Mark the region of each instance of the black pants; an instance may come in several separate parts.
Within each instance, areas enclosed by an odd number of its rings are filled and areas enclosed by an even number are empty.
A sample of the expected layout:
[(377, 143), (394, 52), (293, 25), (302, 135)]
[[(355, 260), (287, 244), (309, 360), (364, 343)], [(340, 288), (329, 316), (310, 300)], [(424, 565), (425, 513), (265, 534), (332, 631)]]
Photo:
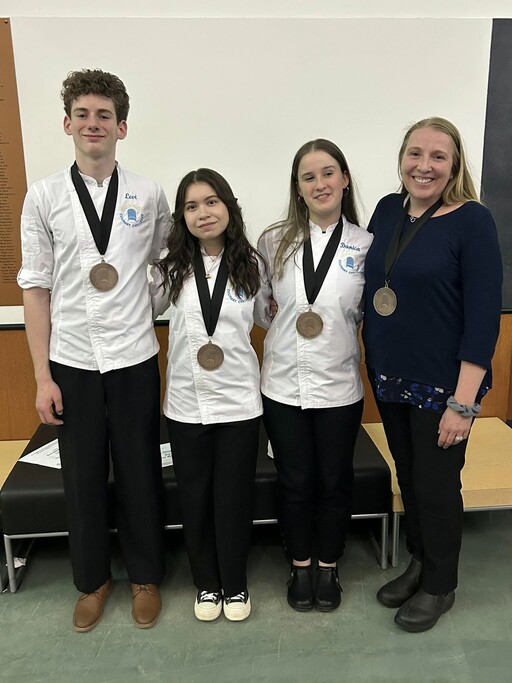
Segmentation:
[(247, 562), (251, 539), (254, 483), (258, 449), (260, 417), (253, 419), (235, 422), (206, 425), (185, 423), (167, 419), (169, 436), (183, 517), (185, 540), (195, 586), (200, 590), (215, 591), (224, 590), (224, 594), (229, 597), (238, 594), (247, 587)]
[(394, 459), (404, 507), (407, 548), (414, 557), (423, 562), (422, 588), (430, 594), (444, 594), (457, 587), (458, 562), (462, 538), (463, 510), (460, 473), (464, 465), (467, 440), (446, 449), (437, 446), (440, 414), (433, 413), (405, 404), (377, 401), (389, 447)]
[(272, 445), (280, 486), (280, 523), (286, 546), (293, 560), (304, 561), (311, 557), (315, 542), (319, 560), (328, 563), (336, 562), (343, 552), (350, 521), (352, 505), (354, 447), (362, 416), (363, 400), (348, 406), (320, 409), (308, 409), (282, 404), (264, 396), (264, 422)]
[(92, 592), (104, 583), (110, 575), (110, 548), (107, 489), (111, 454), (115, 484), (116, 521), (122, 551), (129, 578), (133, 583), (160, 583), (164, 574), (164, 555), (162, 501), (162, 475), (159, 442), (159, 412), (160, 388), (157, 355), (141, 364), (105, 373), (78, 369), (51, 362), (52, 376), (62, 391), (65, 423), (57, 428), (68, 517), (71, 556), (75, 585), (82, 592)]

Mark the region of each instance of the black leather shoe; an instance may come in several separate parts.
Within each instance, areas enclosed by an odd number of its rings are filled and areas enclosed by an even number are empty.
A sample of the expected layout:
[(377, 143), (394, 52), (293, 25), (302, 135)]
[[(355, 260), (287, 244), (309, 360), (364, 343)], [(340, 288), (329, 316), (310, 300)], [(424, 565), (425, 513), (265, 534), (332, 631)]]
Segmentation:
[(408, 567), (404, 573), (400, 576), (381, 587), (376, 596), (378, 601), (387, 607), (395, 608), (400, 607), (410, 598), (417, 593), (420, 587), (422, 563), (414, 558), (412, 558)]
[(311, 566), (300, 567), (292, 565), (290, 578), (288, 582), (288, 589), (287, 596), (288, 604), (294, 609), (301, 612), (311, 610), (313, 606), (314, 600), (313, 585), (311, 571)]
[(406, 631), (415, 633), (426, 631), (432, 628), (443, 614), (450, 610), (454, 603), (455, 597), (454, 590), (446, 594), (436, 595), (432, 595), (421, 589), (398, 610), (395, 616), (395, 623), (401, 628)]
[(317, 610), (324, 612), (332, 611), (340, 606), (342, 589), (339, 582), (337, 567), (323, 567), (319, 566), (317, 570), (315, 584), (315, 592), (314, 605)]

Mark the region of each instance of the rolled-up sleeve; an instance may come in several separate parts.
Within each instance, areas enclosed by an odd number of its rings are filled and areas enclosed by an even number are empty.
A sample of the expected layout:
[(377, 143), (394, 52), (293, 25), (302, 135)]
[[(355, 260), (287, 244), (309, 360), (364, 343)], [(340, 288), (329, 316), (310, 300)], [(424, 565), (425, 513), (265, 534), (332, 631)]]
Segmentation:
[(272, 290), (270, 282), (269, 269), (268, 265), (262, 257), (258, 259), (260, 279), (260, 286), (255, 299), (254, 322), (261, 327), (265, 329), (268, 329), (272, 321), (270, 305), (270, 300), (272, 296)]
[(159, 258), (151, 268), (150, 271), (150, 282), (149, 287), (152, 305), (154, 319), (163, 314), (168, 308), (170, 304), (169, 297), (169, 289), (164, 291), (163, 281), (164, 282), (162, 273), (157, 265), (158, 261), (162, 260), (167, 253), (167, 249), (163, 249), (160, 253)]
[(157, 260), (161, 257), (161, 251), (165, 248), (166, 242), (171, 226), (171, 218), (170, 209), (165, 195), (161, 187), (157, 186), (157, 199), (156, 203), (157, 211), (157, 215), (155, 223), (155, 227), (151, 249), (148, 260), (148, 265), (153, 266)]
[(54, 261), (53, 238), (49, 222), (51, 204), (41, 183), (30, 187), (24, 202), (21, 219), (21, 230), (22, 264), (17, 277), (18, 286), (25, 289), (39, 287), (52, 290)]
[(154, 319), (163, 314), (169, 306), (168, 291), (164, 292), (162, 275), (158, 268), (157, 263), (164, 257), (167, 252), (166, 245), (167, 238), (171, 228), (171, 218), (170, 209), (165, 195), (161, 187), (157, 186), (157, 217), (155, 223), (155, 229), (151, 248), (148, 260), (148, 264), (150, 267), (150, 278), (149, 289), (150, 293)]

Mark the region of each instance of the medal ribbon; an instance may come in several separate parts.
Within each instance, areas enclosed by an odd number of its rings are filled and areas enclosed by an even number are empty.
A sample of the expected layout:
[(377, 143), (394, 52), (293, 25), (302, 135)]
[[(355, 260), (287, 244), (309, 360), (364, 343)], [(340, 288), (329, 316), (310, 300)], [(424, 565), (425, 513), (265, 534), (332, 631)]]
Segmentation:
[(404, 235), (402, 234), (404, 225), (406, 220), (410, 203), (408, 198), (403, 210), (402, 214), (396, 226), (387, 251), (385, 261), (385, 285), (388, 286), (391, 273), (397, 261), (400, 256), (410, 244), (421, 228), (444, 203), (441, 197), (437, 202), (427, 209), (414, 223)]
[(303, 272), (305, 289), (307, 298), (310, 305), (312, 305), (316, 299), (321, 288), (338, 247), (341, 238), (343, 227), (343, 217), (341, 217), (331, 235), (315, 272), (310, 235), (304, 242), (303, 249)]
[(80, 174), (76, 162), (71, 166), (71, 177), (96, 245), (101, 256), (105, 255), (108, 245), (111, 233), (117, 199), (119, 180), (116, 166), (111, 176), (103, 209), (101, 219), (99, 217), (90, 194), (81, 175)]
[(225, 290), (228, 279), (228, 270), (225, 250), (222, 256), (214, 287), (212, 296), (210, 296), (203, 259), (200, 250), (199, 245), (197, 245), (194, 253), (193, 260), (194, 274), (200, 302), (202, 314), (208, 336), (211, 338), (214, 334), (220, 313)]

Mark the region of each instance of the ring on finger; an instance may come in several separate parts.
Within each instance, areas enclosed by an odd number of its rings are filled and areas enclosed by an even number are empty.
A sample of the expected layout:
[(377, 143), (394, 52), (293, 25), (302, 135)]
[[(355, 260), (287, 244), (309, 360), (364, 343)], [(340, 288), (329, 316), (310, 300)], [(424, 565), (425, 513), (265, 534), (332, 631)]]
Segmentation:
[(465, 438), (462, 436), (455, 436), (455, 441), (459, 442), (463, 440)]

